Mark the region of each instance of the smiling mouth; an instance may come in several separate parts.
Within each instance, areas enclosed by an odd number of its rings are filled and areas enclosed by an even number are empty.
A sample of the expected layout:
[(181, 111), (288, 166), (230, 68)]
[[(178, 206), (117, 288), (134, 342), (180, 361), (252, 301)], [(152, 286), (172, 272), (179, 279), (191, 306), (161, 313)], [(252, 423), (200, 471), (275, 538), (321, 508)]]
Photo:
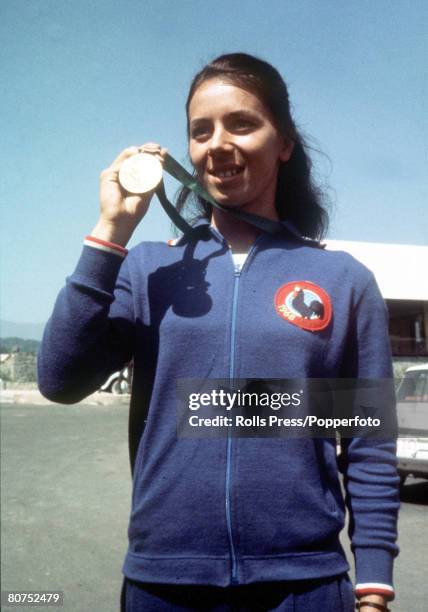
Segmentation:
[(234, 167), (223, 168), (216, 170), (217, 169), (212, 169), (208, 171), (210, 175), (220, 179), (230, 178), (236, 176), (244, 171), (243, 167), (234, 166)]

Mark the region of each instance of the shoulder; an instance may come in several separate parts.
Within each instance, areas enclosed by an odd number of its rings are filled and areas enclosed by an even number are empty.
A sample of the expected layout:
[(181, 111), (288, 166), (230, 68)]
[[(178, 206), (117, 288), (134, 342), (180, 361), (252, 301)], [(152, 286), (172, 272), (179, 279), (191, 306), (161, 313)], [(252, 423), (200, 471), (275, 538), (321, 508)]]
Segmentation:
[(195, 225), (190, 232), (175, 238), (171, 238), (161, 241), (156, 241), (146, 240), (141, 242), (129, 250), (128, 257), (133, 260), (140, 260), (143, 256), (149, 261), (155, 260), (159, 257), (163, 259), (166, 257), (168, 261), (182, 258), (184, 250), (190, 245), (194, 245), (200, 240), (206, 242), (208, 238), (212, 241), (213, 237), (207, 232), (208, 224), (203, 223)]
[(327, 276), (347, 277), (348, 280), (352, 280), (354, 284), (365, 285), (374, 280), (374, 274), (368, 267), (348, 252), (341, 250), (334, 250), (323, 244), (318, 247), (307, 245), (303, 243), (296, 253), (299, 256), (304, 257), (308, 265), (314, 266), (324, 271)]
[(132, 268), (136, 266), (140, 269), (143, 268), (149, 270), (165, 265), (168, 265), (182, 258), (182, 251), (184, 244), (180, 237), (163, 241), (143, 241), (129, 249), (126, 259), (128, 265)]
[(171, 247), (176, 245), (176, 239), (169, 239), (164, 241), (154, 241), (146, 240), (139, 243), (130, 249), (128, 255), (133, 258), (141, 256), (141, 254), (152, 254), (154, 255), (158, 253), (168, 252), (171, 248)]
[(333, 250), (327, 246), (320, 251), (324, 256), (325, 262), (334, 267), (341, 268), (359, 277), (367, 279), (373, 277), (373, 272), (364, 264), (348, 252), (341, 250)]

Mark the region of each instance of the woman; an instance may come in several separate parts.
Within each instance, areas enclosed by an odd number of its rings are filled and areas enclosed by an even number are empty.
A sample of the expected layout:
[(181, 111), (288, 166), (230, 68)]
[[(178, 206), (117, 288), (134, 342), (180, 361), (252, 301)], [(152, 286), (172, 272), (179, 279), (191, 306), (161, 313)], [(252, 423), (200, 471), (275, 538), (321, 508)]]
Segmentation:
[[(108, 374), (134, 358), (130, 429), (133, 494), (122, 606), (124, 610), (324, 610), (334, 612), (354, 609), (354, 593), (347, 574), (349, 568), (338, 536), (344, 524), (344, 503), (340, 488), (334, 438), (302, 438), (176, 437), (176, 382), (181, 380), (335, 378), (388, 378), (392, 376), (385, 308), (372, 274), (347, 254), (322, 250), (317, 242), (325, 230), (327, 217), (311, 179), (309, 155), (291, 117), (286, 86), (277, 71), (267, 63), (243, 53), (219, 57), (197, 74), (190, 88), (187, 111), (190, 158), (198, 178), (220, 209), (199, 198), (200, 219), (189, 232), (172, 245), (144, 242), (128, 253), (124, 247), (148, 208), (151, 194), (140, 197), (123, 192), (117, 175), (124, 161), (143, 149), (165, 160), (165, 150), (153, 144), (125, 149), (101, 175), (101, 217), (86, 242), (76, 269), (60, 294), (45, 333), (39, 357), (39, 381), (42, 392), (51, 399), (67, 403), (78, 401), (99, 387)], [(358, 606), (365, 612), (388, 609), (386, 602), (393, 598), (392, 563), (398, 550), (395, 543), (398, 502), (394, 440), (343, 439), (342, 464), (351, 519), (350, 532), (356, 562)], [(242, 212), (263, 218), (267, 231), (243, 219)], [(179, 209), (184, 207), (190, 192), (183, 188), (179, 198)]]

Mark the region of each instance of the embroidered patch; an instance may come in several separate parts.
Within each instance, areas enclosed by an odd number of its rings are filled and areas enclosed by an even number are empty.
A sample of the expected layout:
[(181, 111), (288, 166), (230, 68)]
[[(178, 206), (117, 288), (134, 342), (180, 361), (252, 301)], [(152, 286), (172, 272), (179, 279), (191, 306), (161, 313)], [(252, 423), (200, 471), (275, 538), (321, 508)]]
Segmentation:
[(294, 281), (281, 286), (277, 291), (274, 298), (274, 303), (276, 311), (282, 318), (299, 327), (311, 331), (319, 331), (325, 329), (329, 324), (331, 320), (332, 312), (331, 302), (327, 292), (317, 285), (308, 281)]

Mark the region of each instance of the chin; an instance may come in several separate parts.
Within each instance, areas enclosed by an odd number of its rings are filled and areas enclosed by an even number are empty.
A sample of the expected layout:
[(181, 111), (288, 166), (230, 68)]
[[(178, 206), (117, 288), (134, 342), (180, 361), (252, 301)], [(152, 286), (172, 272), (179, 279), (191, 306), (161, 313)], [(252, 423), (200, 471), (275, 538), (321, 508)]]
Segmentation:
[(228, 194), (223, 192), (220, 192), (216, 190), (211, 190), (213, 191), (209, 191), (210, 194), (219, 204), (230, 207), (234, 207), (234, 208), (243, 206), (245, 204), (242, 200), (242, 194), (239, 198), (239, 194), (233, 195), (233, 193)]

